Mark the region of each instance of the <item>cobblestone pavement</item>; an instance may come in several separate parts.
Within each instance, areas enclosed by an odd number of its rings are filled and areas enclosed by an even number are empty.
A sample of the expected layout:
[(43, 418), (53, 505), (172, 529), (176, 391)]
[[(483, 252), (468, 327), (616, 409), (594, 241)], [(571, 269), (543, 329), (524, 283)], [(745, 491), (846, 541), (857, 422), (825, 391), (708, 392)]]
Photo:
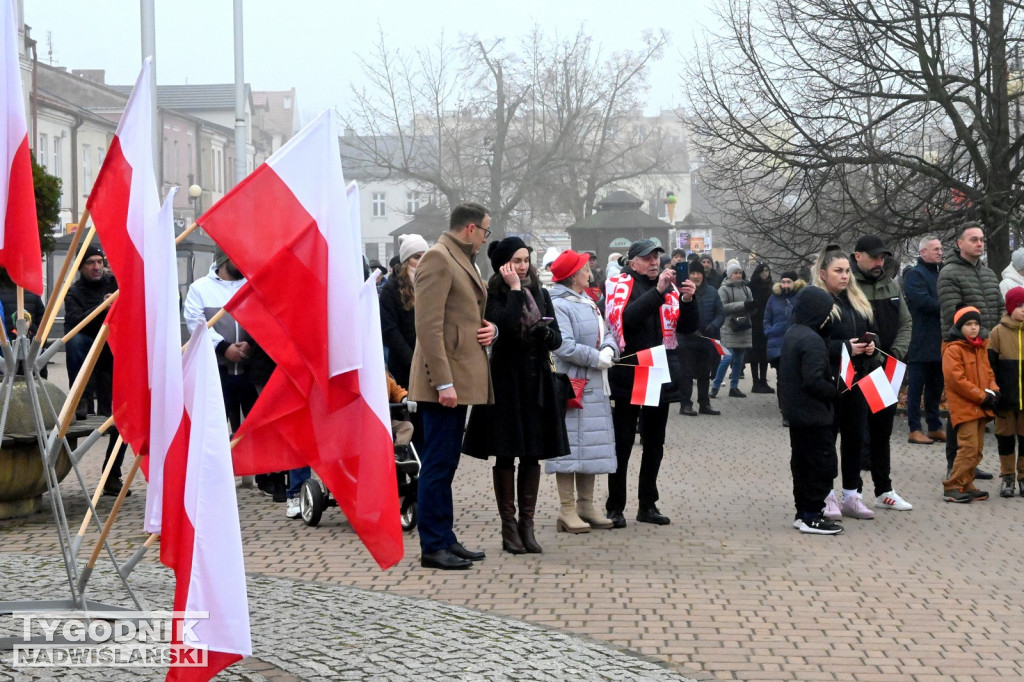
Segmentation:
[[(660, 484), (662, 509), (673, 521), (663, 528), (633, 522), (636, 507), (627, 508), (628, 528), (575, 535), (554, 532), (558, 505), (553, 477), (543, 477), (537, 514), (542, 555), (513, 556), (502, 553), (488, 462), (465, 458), (455, 482), (457, 531), (465, 546), (486, 549), (488, 558), (467, 572), (445, 572), (420, 569), (417, 533), (406, 533), (406, 557), (393, 569), (380, 572), (337, 509), (329, 509), (316, 529), (285, 519), (283, 507), (250, 490), (238, 491), (247, 569), (254, 576), (250, 588), (256, 622), (269, 595), (253, 590), (271, 578), (306, 581), (286, 589), (301, 611), (321, 613), (327, 600), (304, 597), (303, 591), (347, 587), (365, 589), (390, 616), (397, 597), (417, 597), (438, 608), (458, 607), (549, 628), (543, 637), (586, 637), (660, 661), (679, 674), (701, 680), (988, 680), (1024, 677), (1024, 620), (1018, 578), (1024, 555), (1019, 529), (1024, 518), (1024, 498), (999, 499), (996, 484), (987, 483), (993, 499), (961, 506), (941, 502), (941, 481), (945, 466), (942, 445), (908, 445), (905, 422), (897, 420), (892, 441), (895, 488), (916, 507), (910, 512), (880, 512), (874, 521), (846, 520), (846, 532), (836, 537), (806, 536), (793, 530), (787, 430), (781, 427), (774, 396), (752, 395), (747, 399), (718, 398), (721, 417), (671, 415)], [(46, 513), (23, 520), (0, 522), (0, 553), (55, 558), (60, 554)], [(142, 541), (143, 482), (136, 482), (112, 541), (116, 552), (124, 557)], [(233, 674), (298, 674), (258, 643), (254, 655), (263, 672), (236, 665)], [(281, 631), (277, 636), (301, 653), (326, 648), (320, 635)], [(70, 518), (81, 518), (85, 498), (64, 482)], [(86, 479), (95, 480), (103, 453), (97, 449), (83, 463)], [(998, 470), (994, 438), (990, 434), (983, 467)], [(501, 637), (472, 649), (472, 661), (492, 647), (507, 647)], [(7, 594), (12, 575), (0, 569), (0, 594)], [(159, 574), (154, 552), (142, 564)], [(631, 463), (630, 490), (635, 491), (637, 461)], [(551, 671), (554, 680), (581, 676)], [(419, 666), (421, 656), (398, 659)], [(869, 473), (865, 498), (873, 499)]]

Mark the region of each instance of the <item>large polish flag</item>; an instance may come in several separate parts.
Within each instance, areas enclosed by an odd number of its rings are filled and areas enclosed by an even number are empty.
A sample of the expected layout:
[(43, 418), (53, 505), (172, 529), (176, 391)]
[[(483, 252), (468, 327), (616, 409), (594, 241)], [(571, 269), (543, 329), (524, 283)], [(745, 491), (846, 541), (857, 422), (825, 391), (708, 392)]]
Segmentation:
[(310, 464), (333, 493), (351, 524), (380, 566), (387, 568), (402, 558), (403, 547), (379, 327), (376, 296), (368, 300), (362, 277), (361, 238), (356, 186), (345, 187), (334, 112), (326, 110), (197, 221), (247, 276), (247, 283), (225, 307), (277, 364), (277, 368), (236, 436), (239, 441), (233, 452), (236, 474), (261, 473)]
[(164, 530), (161, 541), (161, 560), (175, 571), (174, 611), (196, 614), (193, 627), (181, 627), (181, 620), (176, 620), (173, 642), (176, 647), (187, 649), (206, 649), (206, 667), (169, 667), (167, 680), (209, 680), (222, 669), (252, 653), (243, 553), (227, 423), (215, 354), (205, 325), (197, 325), (180, 364), (184, 377), (185, 426), (188, 436), (187, 453), (175, 452), (168, 455), (165, 465)]
[(18, 31), (13, 4), (16, 0), (4, 0), (3, 20), (0, 36), (4, 64), (2, 72), (3, 116), (4, 130), (0, 137), (0, 161), (3, 165), (0, 175), (0, 215), (4, 218), (0, 228), (0, 266), (6, 269), (15, 284), (39, 295), (43, 293), (42, 263), (25, 110), (25, 97), (22, 87), (18, 41)]
[(876, 413), (897, 402), (897, 395), (893, 390), (888, 378), (885, 373), (884, 368), (878, 367), (870, 373), (857, 382), (872, 412)]
[(149, 480), (145, 526), (148, 532), (160, 532), (162, 460), (173, 447), (185, 448), (185, 435), (180, 429), (183, 402), (181, 380), (177, 273), (172, 214), (173, 191), (161, 207), (157, 191), (153, 160), (150, 75), (151, 59), (146, 59), (92, 190), (87, 204), (121, 292), (105, 321), (110, 328), (109, 342), (114, 358), (113, 391), (113, 414), (118, 430), (137, 455), (152, 455), (144, 461)]

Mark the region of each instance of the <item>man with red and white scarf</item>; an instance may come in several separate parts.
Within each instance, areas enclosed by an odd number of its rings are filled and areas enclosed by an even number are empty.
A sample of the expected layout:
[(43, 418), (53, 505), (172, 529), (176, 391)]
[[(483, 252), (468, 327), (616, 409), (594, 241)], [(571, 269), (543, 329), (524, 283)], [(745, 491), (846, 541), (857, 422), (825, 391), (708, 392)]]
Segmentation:
[[(627, 254), (627, 264), (619, 275), (609, 278), (606, 284), (605, 312), (610, 332), (617, 340), (621, 356), (625, 358), (639, 351), (662, 345), (669, 349), (676, 349), (676, 332), (692, 333), (697, 331), (699, 320), (698, 306), (694, 301), (695, 286), (689, 280), (676, 284), (674, 270), (660, 268), (660, 254), (665, 251), (651, 239), (633, 242)], [(663, 455), (666, 426), (669, 410), (665, 387), (657, 406), (631, 405), (635, 370), (631, 367), (619, 364), (609, 370), (617, 463), (617, 471), (609, 476), (609, 496), (606, 504), (607, 514), (616, 529), (625, 527), (626, 484), (628, 463), (635, 438), (639, 416), (644, 415), (641, 426), (643, 447), (639, 480), (637, 521), (662, 525), (670, 524), (670, 519), (659, 511), (656, 505), (658, 500), (657, 477)]]

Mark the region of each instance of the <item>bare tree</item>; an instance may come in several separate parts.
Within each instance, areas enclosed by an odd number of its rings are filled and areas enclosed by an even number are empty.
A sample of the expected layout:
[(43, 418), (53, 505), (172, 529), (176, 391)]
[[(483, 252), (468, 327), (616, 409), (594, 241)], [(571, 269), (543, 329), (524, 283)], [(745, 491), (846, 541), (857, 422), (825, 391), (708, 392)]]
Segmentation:
[(663, 167), (667, 160), (657, 131), (632, 136), (624, 133), (626, 119), (642, 108), (649, 65), (661, 57), (668, 38), (662, 33), (645, 35), (639, 48), (603, 59), (592, 38), (581, 30), (568, 39), (548, 38), (536, 27), (514, 51), (504, 40), (467, 39), (456, 49), (441, 38), (435, 45), (407, 53), (389, 45), (381, 30), (375, 52), (362, 62), (372, 86), (356, 93), (355, 113), (346, 123), (359, 134), (346, 136), (346, 147), (365, 165), (386, 177), (412, 181), (443, 195), (450, 205), (469, 199), (486, 202), (492, 212), (492, 225), (500, 236), (518, 213), (571, 213), (580, 219), (592, 210), (597, 192), (609, 184)]
[(946, 232), (970, 218), (981, 219), (989, 235), (989, 264), (999, 269), (1009, 262), (1009, 233), (1018, 230), (1022, 163), (1018, 116), (1012, 136), (1009, 112), (1021, 95), (1019, 62), (1012, 88), (1007, 60), (1008, 44), (1015, 53), (1020, 37), (1019, 4), (1011, 0), (880, 0), (725, 0), (719, 11), (725, 30), (711, 36), (684, 76), (693, 110), (694, 143), (706, 160), (701, 177), (735, 231), (753, 247), (775, 249), (793, 256), (807, 256), (826, 242), (873, 230), (896, 242), (929, 232)]

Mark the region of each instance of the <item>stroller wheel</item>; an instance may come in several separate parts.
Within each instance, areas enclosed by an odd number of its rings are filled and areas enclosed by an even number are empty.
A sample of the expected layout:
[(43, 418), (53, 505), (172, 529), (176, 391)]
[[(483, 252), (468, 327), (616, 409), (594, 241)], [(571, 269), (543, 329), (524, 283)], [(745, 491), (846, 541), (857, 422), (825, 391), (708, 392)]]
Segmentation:
[(400, 519), (403, 531), (409, 531), (415, 528), (417, 524), (417, 519), (418, 505), (415, 499), (411, 499), (408, 497), (402, 497), (400, 509), (401, 513)]
[(308, 526), (316, 526), (319, 522), (326, 507), (326, 496), (319, 482), (315, 479), (310, 478), (302, 484), (300, 492), (300, 512), (303, 522)]

